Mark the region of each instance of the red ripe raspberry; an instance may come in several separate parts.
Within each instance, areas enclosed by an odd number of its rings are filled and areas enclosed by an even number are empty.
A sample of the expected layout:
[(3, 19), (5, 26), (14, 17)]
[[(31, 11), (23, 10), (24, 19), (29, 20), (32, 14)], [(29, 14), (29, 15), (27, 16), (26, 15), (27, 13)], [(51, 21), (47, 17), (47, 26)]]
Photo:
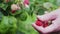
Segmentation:
[(15, 13), (16, 11), (17, 10), (12, 10), (12, 13)]
[(41, 20), (37, 19), (36, 24), (36, 25), (41, 26), (43, 26), (43, 24)]
[(47, 20), (46, 22), (45, 20), (43, 27), (47, 27), (49, 25)]
[(48, 21), (44, 21), (46, 22), (39, 20), (41, 19), (37, 19), (36, 24), (36, 25), (46, 27), (48, 26)]

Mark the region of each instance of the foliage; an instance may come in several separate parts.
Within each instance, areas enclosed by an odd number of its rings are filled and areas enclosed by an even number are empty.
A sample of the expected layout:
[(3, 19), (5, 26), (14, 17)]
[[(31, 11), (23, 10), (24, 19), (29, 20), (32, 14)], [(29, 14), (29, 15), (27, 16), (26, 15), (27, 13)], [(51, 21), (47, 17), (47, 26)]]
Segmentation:
[[(22, 0), (9, 0), (8, 2), (5, 0), (0, 0), (0, 34), (22, 34), (20, 33), (25, 34), (37, 34), (39, 33), (35, 30), (33, 28), (31, 24), (36, 21), (36, 17), (37, 15), (41, 15), (45, 14), (45, 11), (50, 12), (53, 10), (57, 9), (59, 6), (59, 2), (58, 1), (60, 0), (29, 0), (29, 5), (27, 5), (25, 6)], [(12, 3), (13, 4), (15, 4), (19, 5), (19, 6), (21, 9), (15, 11), (15, 13), (12, 13), (11, 8)], [(48, 5), (49, 5), (49, 6), (48, 7)]]

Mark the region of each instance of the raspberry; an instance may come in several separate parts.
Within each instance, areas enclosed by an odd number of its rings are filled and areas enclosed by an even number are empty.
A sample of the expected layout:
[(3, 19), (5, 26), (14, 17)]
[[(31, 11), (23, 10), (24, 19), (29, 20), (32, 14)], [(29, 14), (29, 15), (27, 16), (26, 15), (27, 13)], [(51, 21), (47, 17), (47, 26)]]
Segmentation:
[(12, 13), (15, 13), (16, 11), (17, 10), (12, 10)]
[(40, 26), (44, 26), (43, 25), (42, 21), (38, 19), (36, 22), (36, 25)]
[(37, 26), (41, 26), (46, 27), (48, 26), (48, 21), (42, 21), (39, 19), (37, 19), (36, 24)]
[(46, 22), (45, 20), (43, 27), (47, 27), (49, 25), (47, 20)]

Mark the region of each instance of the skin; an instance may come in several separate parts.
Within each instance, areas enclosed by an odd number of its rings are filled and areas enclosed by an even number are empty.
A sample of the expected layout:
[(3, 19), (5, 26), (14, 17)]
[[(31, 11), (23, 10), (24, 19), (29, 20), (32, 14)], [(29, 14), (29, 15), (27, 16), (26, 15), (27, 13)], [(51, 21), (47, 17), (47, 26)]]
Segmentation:
[[(39, 33), (42, 33), (42, 34), (48, 34), (52, 32), (57, 32), (57, 31), (60, 31), (60, 8), (57, 9), (51, 12), (41, 16), (37, 16), (40, 20), (42, 20), (42, 21), (49, 21), (49, 20), (53, 20), (51, 25), (49, 25), (49, 26), (44, 28), (42, 26), (38, 26), (34, 23), (32, 25)], [(53, 19), (54, 19), (54, 20)]]

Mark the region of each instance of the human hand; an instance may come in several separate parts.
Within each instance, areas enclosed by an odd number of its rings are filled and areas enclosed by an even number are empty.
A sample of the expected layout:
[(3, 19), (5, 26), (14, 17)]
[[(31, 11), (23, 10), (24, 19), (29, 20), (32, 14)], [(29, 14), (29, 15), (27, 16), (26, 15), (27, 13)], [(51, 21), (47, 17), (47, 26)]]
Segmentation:
[(60, 25), (60, 8), (56, 10), (55, 10), (50, 13), (40, 16), (36, 16), (42, 21), (46, 21), (53, 20), (51, 25), (48, 26), (44, 28), (43, 26), (39, 26), (34, 23), (31, 25), (38, 31), (44, 33), (49, 33), (53, 32), (60, 31), (60, 27), (59, 29)]

